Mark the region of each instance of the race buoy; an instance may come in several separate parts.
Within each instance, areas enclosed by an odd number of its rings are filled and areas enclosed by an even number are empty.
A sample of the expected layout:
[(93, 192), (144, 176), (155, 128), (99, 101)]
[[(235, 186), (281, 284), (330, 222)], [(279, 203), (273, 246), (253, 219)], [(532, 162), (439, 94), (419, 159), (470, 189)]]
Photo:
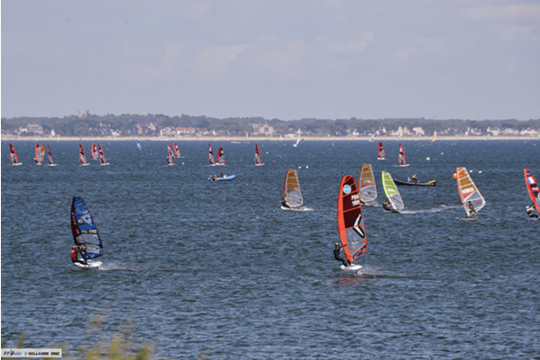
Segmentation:
[(301, 169), (301, 166), (297, 167), (300, 169)]
[(478, 173), (482, 173), (482, 171), (478, 171)]
[(444, 155), (444, 152), (441, 152), (441, 155)]
[(468, 171), (471, 173), (473, 173), (473, 170)]
[(306, 169), (310, 168), (308, 167), (310, 166), (306, 166)]
[(268, 152), (265, 153), (268, 154)]
[(426, 160), (429, 161), (430, 161), (430, 157), (427, 157)]

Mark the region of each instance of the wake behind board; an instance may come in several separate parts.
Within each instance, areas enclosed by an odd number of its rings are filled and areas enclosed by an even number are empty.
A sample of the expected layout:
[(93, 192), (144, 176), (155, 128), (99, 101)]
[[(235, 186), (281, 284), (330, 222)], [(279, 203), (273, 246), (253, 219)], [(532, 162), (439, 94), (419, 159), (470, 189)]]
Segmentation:
[(262, 166), (266, 164), (262, 163), (260, 164), (255, 164), (255, 166)]
[(399, 167), (406, 167), (410, 166), (410, 164), (407, 164), (403, 165), (399, 165)]
[(475, 218), (457, 218), (458, 221), (463, 221), (468, 222), (473, 221), (471, 222), (478, 221), (488, 220), (488, 218), (477, 218), (479, 219)]
[(282, 211), (283, 210), (290, 211), (303, 211), (303, 207), (290, 208), (288, 207), (281, 206)]
[(87, 261), (88, 265), (86, 265), (79, 263), (74, 263), (74, 265), (75, 265), (82, 268), (97, 268), (102, 265), (102, 262), (100, 261), (95, 261), (89, 260)]
[(357, 264), (353, 264), (347, 267), (343, 265), (340, 266), (342, 270), (347, 271), (356, 271), (363, 267), (362, 266)]

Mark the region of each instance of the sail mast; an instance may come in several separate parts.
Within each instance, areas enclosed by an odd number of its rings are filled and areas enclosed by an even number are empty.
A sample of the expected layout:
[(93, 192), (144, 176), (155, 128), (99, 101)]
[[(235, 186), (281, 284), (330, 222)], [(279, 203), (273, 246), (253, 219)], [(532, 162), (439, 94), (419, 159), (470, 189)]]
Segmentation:
[(343, 250), (348, 260), (351, 264), (367, 251), (367, 240), (361, 205), (359, 192), (356, 186), (353, 176), (344, 176), (341, 181), (340, 190), (338, 198), (337, 213), (338, 230), (342, 245), (344, 245)]

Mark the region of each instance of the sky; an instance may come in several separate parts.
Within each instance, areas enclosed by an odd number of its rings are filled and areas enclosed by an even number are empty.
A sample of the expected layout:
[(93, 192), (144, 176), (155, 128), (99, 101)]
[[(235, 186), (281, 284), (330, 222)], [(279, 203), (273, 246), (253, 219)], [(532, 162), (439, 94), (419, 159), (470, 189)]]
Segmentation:
[(508, 119), (527, 120), (540, 118), (540, 1), (514, 0), (380, 0), (376, 1), (350, 0), (91, 0), (19, 0), (1, 2), (1, 117), (62, 117), (77, 114), (79, 109), (88, 109), (91, 114), (164, 114), (169, 116), (252, 117), (287, 120), (307, 118), (340, 119), (424, 118), (429, 119)]

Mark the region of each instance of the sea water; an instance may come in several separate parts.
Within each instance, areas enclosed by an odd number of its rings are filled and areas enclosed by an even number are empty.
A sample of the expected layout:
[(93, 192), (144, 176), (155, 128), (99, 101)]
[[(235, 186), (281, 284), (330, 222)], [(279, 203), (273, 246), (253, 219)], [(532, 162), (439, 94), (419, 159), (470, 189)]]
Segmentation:
[[(174, 159), (175, 166), (167, 166), (166, 141), (142, 141), (143, 151), (138, 152), (135, 141), (100, 141), (111, 166), (78, 166), (78, 142), (49, 142), (58, 167), (36, 166), (33, 162), (33, 141), (13, 141), (23, 165), (15, 168), (9, 163), (9, 142), (2, 142), (1, 254), (2, 276), (1, 338), (13, 346), (18, 333), (25, 332), (29, 347), (46, 348), (69, 340), (72, 350), (85, 341), (87, 323), (99, 313), (104, 313), (103, 339), (120, 330), (130, 318), (134, 323), (133, 338), (154, 342), (157, 358), (195, 358), (206, 346), (212, 349), (211, 359), (271, 359), (294, 358), (335, 359), (370, 358), (534, 358), (540, 354), (540, 222), (527, 217), (524, 206), (532, 204), (524, 183), (523, 168), (528, 168), (540, 179), (540, 141), (402, 141), (410, 167), (398, 167), (398, 141), (385, 141), (386, 161), (377, 161), (377, 143), (361, 141), (303, 141), (296, 149), (291, 142), (259, 141), (264, 166), (254, 167), (255, 141), (237, 143), (215, 140), (211, 146), (225, 148), (226, 167), (210, 167), (207, 160), (207, 141), (177, 141), (183, 158)], [(338, 239), (336, 209), (341, 176), (352, 175), (356, 178), (363, 163), (372, 163), (376, 178), (379, 204), (386, 200), (381, 181), (381, 170), (402, 181), (416, 174), (421, 183), (436, 179), (436, 187), (399, 187), (406, 209), (402, 214), (385, 213), (380, 206), (363, 207), (369, 250), (358, 262), (364, 267), (357, 273), (343, 272), (331, 249)], [(98, 272), (72, 266), (69, 253), (73, 242), (70, 226), (70, 209), (73, 196), (81, 196), (91, 211), (105, 245), (102, 268)], [(467, 168), (487, 202), (479, 214), (481, 221), (466, 222), (453, 174), (461, 165)], [(287, 168), (297, 169), (307, 211), (295, 212), (280, 210), (283, 181)], [(207, 177), (222, 172), (237, 178), (229, 182), (208, 182)], [(92, 142), (82, 142), (88, 152)]]

